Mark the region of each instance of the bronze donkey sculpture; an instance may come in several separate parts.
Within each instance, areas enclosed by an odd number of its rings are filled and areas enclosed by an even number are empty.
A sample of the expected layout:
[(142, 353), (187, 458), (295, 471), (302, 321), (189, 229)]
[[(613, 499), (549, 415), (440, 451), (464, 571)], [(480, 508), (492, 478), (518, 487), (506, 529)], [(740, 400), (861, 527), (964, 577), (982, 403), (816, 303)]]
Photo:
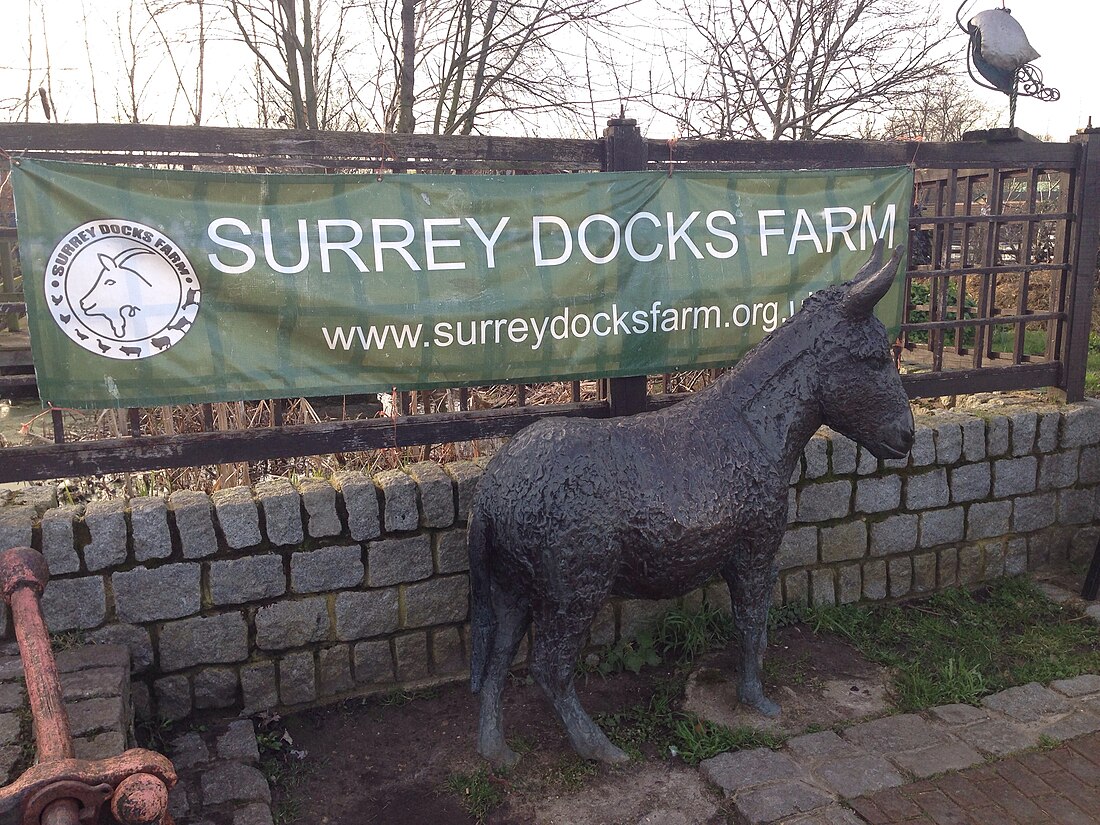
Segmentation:
[(595, 615), (610, 595), (655, 599), (674, 597), (698, 588), (719, 572), (729, 587), (741, 645), (739, 700), (772, 717), (780, 708), (763, 694), (761, 675), (769, 608), (777, 572), (774, 560), (787, 524), (789, 478), (809, 437), (824, 423), (860, 443), (879, 459), (906, 456), (913, 443), (913, 417), (894, 363), (884, 326), (871, 311), (891, 286), (899, 264), (900, 248), (884, 266), (881, 240), (871, 258), (851, 282), (821, 290), (807, 299), (801, 310), (761, 342), (731, 371), (705, 390), (669, 408), (617, 420), (547, 419), (524, 430), (489, 464), (474, 501), (469, 528), (472, 633), (471, 688), (481, 694), (478, 751), (496, 765), (511, 765), (519, 758), (504, 742), (501, 696), (509, 667), (531, 622), (535, 627), (529, 668), (565, 727), (572, 746), (582, 757), (616, 763), (626, 759), (580, 706), (574, 687), (575, 663)]

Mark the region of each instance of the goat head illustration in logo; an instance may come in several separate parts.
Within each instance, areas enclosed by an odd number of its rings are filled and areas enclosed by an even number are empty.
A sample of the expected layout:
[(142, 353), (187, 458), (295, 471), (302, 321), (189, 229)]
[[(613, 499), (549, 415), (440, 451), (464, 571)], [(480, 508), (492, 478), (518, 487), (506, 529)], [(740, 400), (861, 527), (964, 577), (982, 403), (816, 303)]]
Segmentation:
[(101, 253), (97, 256), (102, 269), (93, 286), (79, 302), (81, 310), (88, 316), (100, 315), (107, 319), (116, 338), (123, 340), (126, 336), (127, 318), (132, 318), (153, 300), (153, 284), (138, 271), (125, 265), (128, 260), (139, 255), (151, 254), (149, 249), (138, 248), (125, 250), (117, 259)]
[(55, 247), (45, 274), (46, 303), (59, 327), (75, 343), (90, 352), (104, 357), (127, 360), (144, 358), (165, 351), (182, 339), (197, 317), (201, 291), (194, 269), (177, 244), (158, 230), (138, 222), (109, 219), (89, 222), (74, 229)]

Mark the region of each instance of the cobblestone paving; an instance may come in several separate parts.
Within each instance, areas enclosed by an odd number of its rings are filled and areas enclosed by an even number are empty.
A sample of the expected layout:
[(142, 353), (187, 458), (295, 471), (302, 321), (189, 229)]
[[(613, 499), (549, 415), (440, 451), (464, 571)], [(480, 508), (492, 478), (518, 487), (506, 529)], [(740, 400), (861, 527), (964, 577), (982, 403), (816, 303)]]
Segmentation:
[[(840, 732), (822, 731), (794, 737), (779, 751), (758, 749), (721, 754), (700, 764), (701, 773), (730, 799), (739, 825), (859, 825), (853, 809), (873, 825), (931, 825), (1071, 825), (1100, 823), (1100, 675), (1088, 674), (1043, 685), (1034, 683), (1010, 688), (984, 698), (980, 707), (955, 704), (935, 707), (922, 714), (899, 714), (857, 723)], [(1046, 744), (1062, 743), (1056, 750), (1040, 750)]]
[(869, 825), (1013, 825), (1096, 825), (1100, 820), (1100, 732), (1070, 741), (1050, 751), (1035, 751), (966, 770), (882, 791), (850, 801), (851, 806)]

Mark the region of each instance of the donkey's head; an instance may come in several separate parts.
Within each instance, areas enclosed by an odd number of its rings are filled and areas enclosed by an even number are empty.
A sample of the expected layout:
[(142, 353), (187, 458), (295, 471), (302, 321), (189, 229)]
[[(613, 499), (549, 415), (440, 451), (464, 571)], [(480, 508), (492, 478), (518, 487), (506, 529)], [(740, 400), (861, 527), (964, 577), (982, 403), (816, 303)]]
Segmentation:
[(894, 363), (885, 327), (873, 314), (874, 307), (890, 289), (899, 267), (901, 248), (883, 265), (883, 242), (879, 240), (870, 259), (851, 282), (816, 294), (809, 299), (831, 305), (819, 307), (830, 319), (818, 339), (821, 374), (819, 378), (819, 397), (825, 423), (862, 445), (878, 458), (901, 458), (909, 452), (914, 438), (914, 424), (910, 405)]

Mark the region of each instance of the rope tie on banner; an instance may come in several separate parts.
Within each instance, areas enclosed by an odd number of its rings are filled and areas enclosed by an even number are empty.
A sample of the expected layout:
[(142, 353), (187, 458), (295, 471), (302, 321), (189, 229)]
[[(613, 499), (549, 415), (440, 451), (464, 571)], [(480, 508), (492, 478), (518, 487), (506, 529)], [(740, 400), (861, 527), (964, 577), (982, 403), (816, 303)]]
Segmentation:
[(668, 177), (671, 178), (673, 174), (674, 148), (679, 138), (673, 137), (668, 140), (667, 143), (669, 150), (669, 158)]

